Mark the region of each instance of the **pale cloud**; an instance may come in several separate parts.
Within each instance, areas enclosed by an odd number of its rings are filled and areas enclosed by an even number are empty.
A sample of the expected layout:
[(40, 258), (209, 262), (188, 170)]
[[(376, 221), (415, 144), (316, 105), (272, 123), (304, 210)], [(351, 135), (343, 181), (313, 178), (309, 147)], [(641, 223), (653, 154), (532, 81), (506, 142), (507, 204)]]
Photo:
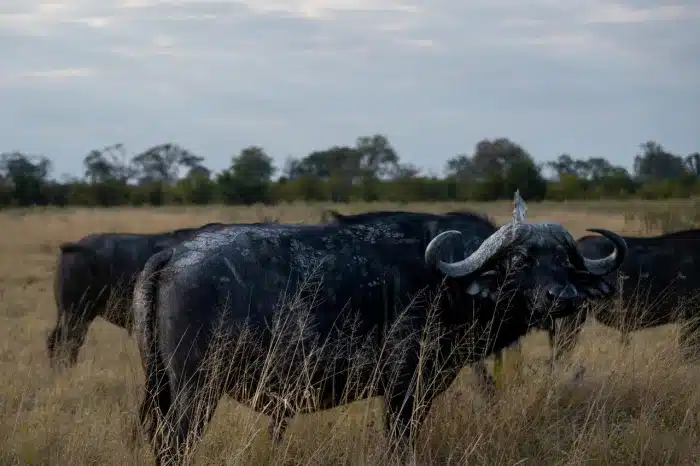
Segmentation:
[(664, 5), (647, 8), (636, 8), (628, 5), (612, 3), (601, 4), (590, 10), (584, 18), (584, 22), (588, 23), (615, 24), (621, 24), (644, 23), (655, 21), (672, 21), (690, 17), (696, 17), (699, 10), (697, 7), (688, 5)]
[(465, 2), (438, 0), (122, 0), (42, 2), (31, 0), (6, 0), (0, 8), (0, 48), (4, 69), (0, 81), (0, 140), (10, 146), (54, 156), (60, 171), (80, 171), (82, 156), (91, 148), (119, 141), (136, 150), (171, 139), (205, 155), (212, 169), (224, 168), (232, 152), (248, 144), (261, 144), (281, 163), (286, 155), (300, 155), (330, 144), (352, 143), (357, 135), (386, 132), (406, 160), (439, 172), (448, 156), (471, 150), (479, 138), (509, 136), (525, 145), (540, 161), (567, 151), (577, 156), (605, 156), (629, 166), (639, 143), (651, 137), (682, 153), (700, 149), (700, 137), (693, 122), (700, 121), (699, 7), (689, 0), (663, 6), (649, 0), (608, 3), (601, 0), (476, 0)]
[(62, 79), (86, 77), (94, 76), (95, 72), (89, 68), (62, 68), (60, 69), (52, 69), (44, 70), (28, 71), (22, 74), (23, 77), (55, 80), (56, 79)]
[(633, 61), (639, 62), (647, 56), (640, 50), (620, 43), (603, 36), (591, 34), (586, 32), (570, 33), (561, 31), (544, 34), (539, 32), (528, 37), (522, 37), (519, 43), (540, 48), (543, 53), (553, 54), (565, 60), (598, 59), (603, 55), (608, 60), (614, 60), (625, 59), (629, 65)]
[(83, 24), (89, 27), (98, 29), (108, 27), (112, 24), (113, 20), (109, 17), (102, 17), (97, 16), (93, 17), (82, 17), (68, 20), (71, 22), (74, 22), (78, 24)]
[(78, 80), (95, 77), (97, 73), (94, 69), (88, 68), (58, 68), (54, 69), (41, 69), (20, 71), (5, 73), (0, 77), (0, 88), (5, 87), (30, 87), (54, 85), (65, 85), (67, 80)]

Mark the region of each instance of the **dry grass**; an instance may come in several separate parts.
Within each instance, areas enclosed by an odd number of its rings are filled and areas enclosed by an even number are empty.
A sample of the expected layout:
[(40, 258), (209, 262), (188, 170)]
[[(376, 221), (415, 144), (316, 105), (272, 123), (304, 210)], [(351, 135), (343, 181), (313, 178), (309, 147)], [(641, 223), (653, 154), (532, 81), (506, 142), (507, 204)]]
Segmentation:
[[(512, 380), (498, 401), (488, 402), (476, 388), (472, 370), (466, 367), (457, 381), (436, 401), (419, 438), (418, 459), (419, 464), (634, 464), (699, 464), (700, 452), (700, 369), (680, 362), (675, 325), (636, 333), (629, 348), (621, 348), (617, 332), (589, 322), (576, 349), (566, 364), (583, 363), (588, 369), (582, 385), (570, 385), (568, 367), (560, 366), (553, 380), (545, 376), (543, 359), (549, 355), (544, 334), (528, 335), (523, 346), (527, 363), (533, 366), (518, 380)], [(127, 441), (141, 394), (143, 376), (136, 346), (125, 331), (99, 320), (93, 324), (76, 367), (62, 374), (50, 373), (45, 348), (45, 338), (56, 317), (51, 284), (58, 243), (96, 231), (157, 231), (215, 221), (258, 221), (268, 216), (286, 222), (316, 222), (323, 206), (298, 205), (271, 208), (182, 208), (9, 212), (0, 215), (0, 371), (4, 380), (0, 389), (0, 464), (149, 464), (153, 459), (146, 445), (130, 446)], [(291, 422), (282, 445), (273, 448), (267, 436), (267, 418), (224, 398), (197, 452), (198, 464), (379, 464), (386, 447), (382, 431), (381, 405), (378, 400), (360, 402), (323, 412), (298, 416)], [(689, 202), (673, 204), (674, 214), (667, 218), (659, 213), (669, 205), (600, 203), (530, 204), (529, 218), (558, 220), (579, 237), (587, 227), (603, 227), (627, 234), (648, 233), (695, 223)], [(478, 205), (353, 205), (336, 207), (343, 212), (384, 209), (441, 210), (474, 207), (503, 222), (511, 215), (507, 202)]]

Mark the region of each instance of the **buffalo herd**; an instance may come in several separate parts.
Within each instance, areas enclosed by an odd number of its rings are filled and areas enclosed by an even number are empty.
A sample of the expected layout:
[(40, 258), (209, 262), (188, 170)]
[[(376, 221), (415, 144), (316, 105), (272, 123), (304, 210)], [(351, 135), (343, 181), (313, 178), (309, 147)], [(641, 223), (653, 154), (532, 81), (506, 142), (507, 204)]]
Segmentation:
[(408, 452), (432, 401), (454, 381), (462, 367), (471, 365), (490, 392), (498, 386), (485, 367), (484, 359), (493, 354), (498, 368), (504, 351), (533, 329), (548, 330), (553, 361), (573, 347), (588, 315), (622, 333), (675, 322), (682, 323), (681, 344), (683, 355), (691, 357), (700, 327), (693, 319), (693, 292), (700, 274), (697, 250), (700, 229), (653, 237), (623, 237), (609, 230), (590, 228), (595, 234), (576, 239), (559, 223), (530, 223), (525, 220), (525, 204), (516, 191), (513, 220), (500, 227), (481, 214), (455, 211), (441, 214), (389, 211), (344, 215), (328, 210), (319, 224), (258, 223), (254, 224), (213, 224), (154, 234), (109, 233), (89, 235), (75, 242), (62, 244), (55, 273), (56, 325), (46, 340), (51, 365), (74, 365), (90, 324), (98, 316), (135, 334), (146, 379), (138, 422), (152, 446), (157, 465), (181, 465), (192, 440), (201, 436), (223, 394), (269, 417), (271, 441), (280, 442), (288, 419), (299, 413), (323, 410), (362, 399), (382, 397), (386, 432), (391, 451)]

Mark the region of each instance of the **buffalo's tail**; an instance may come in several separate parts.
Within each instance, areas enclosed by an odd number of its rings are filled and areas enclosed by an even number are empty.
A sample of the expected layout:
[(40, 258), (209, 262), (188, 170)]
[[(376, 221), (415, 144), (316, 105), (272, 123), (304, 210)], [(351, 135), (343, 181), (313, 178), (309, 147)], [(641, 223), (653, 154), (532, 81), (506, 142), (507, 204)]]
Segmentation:
[(157, 335), (158, 313), (158, 282), (161, 270), (167, 265), (173, 254), (173, 249), (169, 248), (154, 255), (148, 260), (141, 273), (134, 289), (133, 308), (138, 345), (141, 358), (145, 373), (144, 397), (139, 410), (139, 423), (150, 442), (154, 442), (159, 425), (171, 406), (172, 400), (166, 368), (158, 347)]

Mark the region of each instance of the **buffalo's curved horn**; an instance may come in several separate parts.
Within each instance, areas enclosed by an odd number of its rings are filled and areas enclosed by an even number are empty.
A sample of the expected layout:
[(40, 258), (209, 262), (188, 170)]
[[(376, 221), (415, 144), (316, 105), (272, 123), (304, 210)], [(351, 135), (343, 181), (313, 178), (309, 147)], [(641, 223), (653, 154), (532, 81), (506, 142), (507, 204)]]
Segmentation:
[(613, 232), (603, 229), (588, 229), (588, 231), (600, 234), (611, 240), (615, 247), (614, 251), (607, 257), (602, 259), (590, 259), (585, 257), (580, 251), (574, 239), (568, 231), (564, 227), (559, 224), (553, 223), (533, 224), (532, 226), (543, 234), (550, 234), (558, 237), (560, 241), (568, 245), (581, 259), (587, 271), (593, 275), (600, 276), (607, 275), (622, 265), (628, 250), (626, 243), (622, 237)]
[(624, 261), (628, 252), (628, 248), (623, 238), (619, 235), (611, 231), (604, 229), (586, 229), (588, 231), (600, 234), (613, 242), (615, 248), (611, 254), (604, 258), (600, 259), (590, 259), (583, 256), (577, 247), (578, 252), (581, 256), (588, 271), (592, 274), (598, 276), (603, 276), (608, 274), (620, 267)]
[(428, 245), (425, 252), (425, 260), (428, 265), (435, 265), (443, 273), (449, 277), (459, 277), (468, 275), (478, 270), (491, 258), (503, 249), (509, 246), (514, 242), (522, 240), (525, 236), (532, 234), (532, 225), (528, 224), (515, 225), (510, 223), (503, 226), (484, 241), (475, 252), (461, 261), (453, 263), (448, 263), (438, 260), (437, 256), (445, 241), (450, 238), (461, 237), (461, 232), (454, 230), (445, 231), (434, 238)]

